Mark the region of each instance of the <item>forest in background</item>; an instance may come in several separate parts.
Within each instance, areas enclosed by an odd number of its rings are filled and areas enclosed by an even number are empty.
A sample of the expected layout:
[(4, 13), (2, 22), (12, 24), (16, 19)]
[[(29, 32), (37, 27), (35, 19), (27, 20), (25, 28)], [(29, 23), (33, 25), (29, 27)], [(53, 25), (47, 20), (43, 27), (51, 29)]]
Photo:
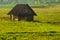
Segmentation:
[(32, 6), (36, 6), (47, 5), (49, 6), (50, 5), (60, 4), (60, 0), (0, 0), (0, 6), (4, 6), (2, 5), (7, 6), (8, 5), (9, 7), (9, 5), (22, 4), (28, 4)]

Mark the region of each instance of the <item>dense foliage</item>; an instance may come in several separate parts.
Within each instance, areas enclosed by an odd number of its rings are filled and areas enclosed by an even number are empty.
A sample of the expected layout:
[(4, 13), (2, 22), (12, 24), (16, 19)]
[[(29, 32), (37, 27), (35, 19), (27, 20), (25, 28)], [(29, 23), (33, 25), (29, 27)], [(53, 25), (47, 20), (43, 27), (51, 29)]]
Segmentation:
[(45, 5), (49, 4), (48, 5), (56, 4), (60, 4), (60, 0), (0, 0), (0, 4), (6, 5), (15, 4), (29, 4), (33, 6), (35, 5), (36, 6)]

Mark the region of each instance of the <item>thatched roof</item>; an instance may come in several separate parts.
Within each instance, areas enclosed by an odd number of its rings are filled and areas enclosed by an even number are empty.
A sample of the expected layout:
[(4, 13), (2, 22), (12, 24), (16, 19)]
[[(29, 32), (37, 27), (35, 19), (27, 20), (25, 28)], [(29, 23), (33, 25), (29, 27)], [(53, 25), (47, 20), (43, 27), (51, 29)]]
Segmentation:
[(33, 15), (38, 16), (36, 14), (28, 4), (18, 4), (7, 14), (10, 15), (11, 14), (16, 16), (21, 15)]

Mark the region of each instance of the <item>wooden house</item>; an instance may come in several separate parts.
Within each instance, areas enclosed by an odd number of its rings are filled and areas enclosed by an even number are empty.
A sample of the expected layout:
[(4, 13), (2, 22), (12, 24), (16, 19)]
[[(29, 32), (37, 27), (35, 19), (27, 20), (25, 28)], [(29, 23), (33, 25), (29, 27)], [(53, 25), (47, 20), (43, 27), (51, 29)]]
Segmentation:
[(10, 15), (10, 20), (14, 20), (18, 19), (18, 21), (22, 20), (33, 21), (34, 20), (34, 16), (38, 16), (37, 15), (28, 4), (18, 4), (7, 14)]

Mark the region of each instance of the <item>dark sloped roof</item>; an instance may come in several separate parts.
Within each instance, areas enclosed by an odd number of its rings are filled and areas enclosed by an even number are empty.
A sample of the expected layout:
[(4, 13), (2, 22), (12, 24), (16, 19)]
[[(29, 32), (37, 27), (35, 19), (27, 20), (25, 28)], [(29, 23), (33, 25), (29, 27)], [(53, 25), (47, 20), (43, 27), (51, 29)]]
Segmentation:
[(10, 15), (8, 14), (17, 15), (15, 16), (20, 15), (34, 15), (38, 16), (36, 14), (28, 4), (18, 4), (7, 14)]

